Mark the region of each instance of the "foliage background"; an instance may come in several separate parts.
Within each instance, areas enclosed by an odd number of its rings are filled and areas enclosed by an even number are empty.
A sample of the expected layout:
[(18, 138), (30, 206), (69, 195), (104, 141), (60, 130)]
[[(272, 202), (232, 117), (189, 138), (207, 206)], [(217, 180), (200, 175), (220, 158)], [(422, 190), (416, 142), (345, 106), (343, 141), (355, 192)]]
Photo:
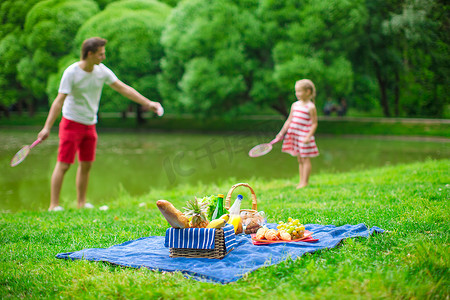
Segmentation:
[[(7, 113), (12, 110), (34, 112), (47, 110), (55, 96), (63, 69), (78, 59), (81, 42), (89, 36), (101, 36), (108, 39), (106, 64), (123, 80), (151, 99), (163, 102), (168, 112), (178, 115), (188, 113), (204, 118), (212, 115), (287, 114), (294, 99), (293, 84), (300, 78), (310, 78), (316, 83), (318, 94), (316, 101), (319, 113), (327, 98), (338, 101), (345, 97), (350, 108), (360, 114), (409, 117), (445, 117), (449, 115), (449, 6), (445, 1), (431, 0), (325, 0), (321, 1), (225, 0), (156, 1), (152, 0), (3, 0), (0, 6), (0, 108)], [(105, 87), (101, 111), (129, 111), (129, 102)]]

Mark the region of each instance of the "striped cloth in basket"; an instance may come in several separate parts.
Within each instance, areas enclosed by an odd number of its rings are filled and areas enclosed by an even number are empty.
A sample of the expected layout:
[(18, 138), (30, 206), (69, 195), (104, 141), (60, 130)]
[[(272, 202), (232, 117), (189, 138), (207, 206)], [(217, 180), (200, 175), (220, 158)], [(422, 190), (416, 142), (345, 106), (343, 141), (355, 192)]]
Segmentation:
[[(165, 241), (165, 247), (172, 248), (204, 249), (215, 249), (215, 229), (199, 228), (192, 228), (180, 229), (170, 228), (166, 230)], [(227, 252), (234, 248), (236, 245), (236, 240), (234, 232), (234, 227), (228, 223), (226, 226), (222, 228), (224, 232), (225, 247)]]

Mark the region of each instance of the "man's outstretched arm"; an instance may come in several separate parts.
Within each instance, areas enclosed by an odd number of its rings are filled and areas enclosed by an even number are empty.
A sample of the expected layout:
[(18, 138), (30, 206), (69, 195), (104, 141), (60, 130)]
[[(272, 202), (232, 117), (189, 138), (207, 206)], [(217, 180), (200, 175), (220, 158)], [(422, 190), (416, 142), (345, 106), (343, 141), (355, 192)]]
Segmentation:
[(155, 112), (162, 108), (161, 104), (158, 102), (152, 101), (145, 97), (133, 88), (119, 80), (117, 80), (117, 81), (110, 85), (113, 89), (127, 98), (141, 105), (142, 105), (145, 110), (151, 110)]

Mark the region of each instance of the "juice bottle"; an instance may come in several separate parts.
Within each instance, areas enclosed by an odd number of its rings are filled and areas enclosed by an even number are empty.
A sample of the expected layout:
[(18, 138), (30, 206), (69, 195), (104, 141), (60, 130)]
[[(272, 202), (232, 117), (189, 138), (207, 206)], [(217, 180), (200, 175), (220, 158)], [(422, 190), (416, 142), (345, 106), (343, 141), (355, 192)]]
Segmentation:
[(223, 194), (219, 194), (218, 197), (218, 201), (215, 209), (212, 216), (212, 220), (214, 220), (220, 217), (224, 214), (223, 204), (223, 200), (224, 196)]
[(240, 222), (241, 222), (240, 212), (240, 208), (243, 197), (242, 195), (238, 195), (234, 203), (230, 209), (229, 211), (230, 217), (228, 223), (234, 226), (234, 230), (236, 234)]
[(230, 215), (230, 219), (229, 219), (228, 223), (234, 226), (234, 230), (236, 234), (239, 226), (240, 221), (241, 223), (241, 217), (238, 215)]

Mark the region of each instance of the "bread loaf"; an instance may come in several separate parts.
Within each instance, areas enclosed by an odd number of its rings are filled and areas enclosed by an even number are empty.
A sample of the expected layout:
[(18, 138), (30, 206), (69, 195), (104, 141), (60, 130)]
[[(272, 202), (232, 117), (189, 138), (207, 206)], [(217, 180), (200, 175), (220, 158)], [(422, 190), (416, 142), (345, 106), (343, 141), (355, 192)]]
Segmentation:
[(172, 227), (180, 229), (181, 228), (189, 228), (189, 221), (187, 217), (173, 206), (169, 201), (165, 200), (158, 200), (156, 203), (159, 209), (163, 215)]
[(274, 229), (270, 229), (265, 232), (264, 237), (268, 240), (279, 240), (278, 236), (277, 238), (277, 233)]
[(256, 239), (265, 239), (265, 232), (269, 229), (265, 227), (262, 227), (258, 229), (256, 233)]
[(256, 233), (258, 229), (262, 227), (262, 226), (257, 223), (257, 222), (253, 220), (246, 226), (245, 233), (245, 234), (249, 234)]

